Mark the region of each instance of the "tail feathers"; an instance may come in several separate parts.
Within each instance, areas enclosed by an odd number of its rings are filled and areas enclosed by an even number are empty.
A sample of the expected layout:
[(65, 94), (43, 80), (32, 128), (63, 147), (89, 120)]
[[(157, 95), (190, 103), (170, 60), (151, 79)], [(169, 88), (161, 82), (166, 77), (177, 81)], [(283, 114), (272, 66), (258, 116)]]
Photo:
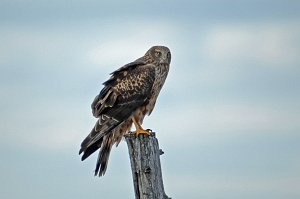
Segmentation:
[(109, 135), (104, 137), (104, 141), (100, 151), (98, 155), (97, 164), (96, 162), (95, 176), (99, 175), (99, 177), (104, 175), (106, 171), (108, 162), (111, 149), (114, 142), (113, 141), (113, 135)]
[(83, 153), (82, 157), (81, 158), (82, 161), (89, 157), (92, 154), (99, 149), (100, 149), (97, 162), (95, 171), (95, 175), (103, 176), (105, 173), (107, 166), (107, 164), (112, 146), (114, 143), (114, 135), (112, 132), (117, 126), (121, 124), (122, 123), (114, 119), (105, 116), (100, 118), (99, 119), (90, 133), (83, 141), (81, 145), (81, 149), (79, 150), (79, 154)]

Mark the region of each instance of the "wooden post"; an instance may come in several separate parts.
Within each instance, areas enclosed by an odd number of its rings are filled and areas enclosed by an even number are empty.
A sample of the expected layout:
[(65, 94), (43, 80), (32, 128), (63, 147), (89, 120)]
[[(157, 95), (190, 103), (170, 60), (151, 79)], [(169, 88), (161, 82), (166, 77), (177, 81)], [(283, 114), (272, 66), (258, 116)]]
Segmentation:
[(151, 133), (151, 135), (143, 135), (141, 134), (137, 136), (129, 134), (125, 136), (129, 152), (135, 193), (135, 199), (170, 199), (165, 193), (163, 184), (161, 168), (160, 160), (159, 156), (163, 154), (163, 151), (159, 149), (158, 141), (155, 136), (155, 133)]

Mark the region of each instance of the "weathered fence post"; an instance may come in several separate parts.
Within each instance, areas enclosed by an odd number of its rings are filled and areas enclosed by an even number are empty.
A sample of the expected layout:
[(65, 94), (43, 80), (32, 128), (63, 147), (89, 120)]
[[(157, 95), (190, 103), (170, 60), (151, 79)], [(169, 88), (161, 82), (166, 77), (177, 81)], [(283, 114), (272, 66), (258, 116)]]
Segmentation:
[(144, 135), (140, 134), (137, 136), (129, 134), (125, 136), (129, 152), (130, 159), (133, 179), (135, 195), (135, 199), (170, 199), (165, 193), (163, 184), (161, 168), (160, 159), (160, 155), (164, 153), (160, 150), (157, 138), (155, 137), (155, 133), (151, 133), (151, 135)]

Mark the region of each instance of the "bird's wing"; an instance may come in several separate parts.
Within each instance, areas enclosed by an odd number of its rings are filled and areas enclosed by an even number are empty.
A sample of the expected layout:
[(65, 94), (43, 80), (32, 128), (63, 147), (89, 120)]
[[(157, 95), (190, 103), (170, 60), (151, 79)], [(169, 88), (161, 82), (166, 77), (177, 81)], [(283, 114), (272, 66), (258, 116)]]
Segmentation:
[(144, 58), (145, 57), (142, 57), (138, 59), (125, 65), (122, 67), (111, 73), (109, 74), (111, 75), (115, 75), (123, 71), (126, 71), (131, 70), (137, 67), (137, 66), (144, 65), (146, 64)]
[(111, 77), (108, 81), (104, 82), (104, 87), (92, 103), (92, 107), (93, 115), (99, 119), (92, 131), (81, 144), (80, 154), (84, 151), (84, 155), (82, 157), (82, 161), (86, 158), (100, 147), (104, 136), (110, 132), (133, 114), (135, 110), (144, 104), (147, 103), (151, 95), (151, 91), (155, 77), (155, 69), (153, 64), (145, 64), (138, 60), (129, 64), (128, 64), (112, 73)]

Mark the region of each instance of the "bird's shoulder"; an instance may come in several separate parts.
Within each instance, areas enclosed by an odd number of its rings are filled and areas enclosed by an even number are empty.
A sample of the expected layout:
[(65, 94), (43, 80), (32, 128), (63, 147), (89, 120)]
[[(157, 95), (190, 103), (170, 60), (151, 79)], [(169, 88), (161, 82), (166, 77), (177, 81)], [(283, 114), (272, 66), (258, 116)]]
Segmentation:
[(111, 77), (106, 81), (102, 84), (106, 87), (112, 87), (116, 86), (116, 85), (128, 80), (133, 79), (137, 76), (140, 76), (140, 78), (146, 78), (146, 76), (149, 76), (154, 78), (155, 72), (155, 66), (152, 64), (146, 63), (142, 57), (132, 62), (125, 65), (111, 73), (110, 72)]
[(122, 73), (122, 72), (132, 70), (138, 67), (146, 64), (146, 63), (143, 57), (140, 58), (123, 66), (111, 73), (109, 74), (112, 75), (116, 75)]

